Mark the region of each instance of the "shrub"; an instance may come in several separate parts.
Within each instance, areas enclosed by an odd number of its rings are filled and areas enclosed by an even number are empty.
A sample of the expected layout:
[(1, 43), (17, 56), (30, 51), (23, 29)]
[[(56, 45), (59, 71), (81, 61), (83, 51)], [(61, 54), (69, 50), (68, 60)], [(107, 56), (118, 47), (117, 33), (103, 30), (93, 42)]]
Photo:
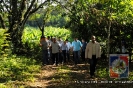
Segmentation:
[(19, 80), (20, 81), (28, 81), (26, 80), (34, 81), (34, 73), (38, 72), (40, 68), (40, 65), (37, 65), (35, 60), (31, 59), (32, 58), (27, 58), (23, 56), (20, 56), (12, 55), (11, 50), (12, 52), (11, 48), (11, 44), (12, 45), (10, 41), (7, 40), (7, 39), (9, 36), (10, 35), (6, 33), (5, 34), (6, 30), (0, 29), (0, 38), (1, 36), (0, 43), (0, 53), (1, 51), (0, 55), (1, 53), (0, 58), (0, 82), (13, 81)]

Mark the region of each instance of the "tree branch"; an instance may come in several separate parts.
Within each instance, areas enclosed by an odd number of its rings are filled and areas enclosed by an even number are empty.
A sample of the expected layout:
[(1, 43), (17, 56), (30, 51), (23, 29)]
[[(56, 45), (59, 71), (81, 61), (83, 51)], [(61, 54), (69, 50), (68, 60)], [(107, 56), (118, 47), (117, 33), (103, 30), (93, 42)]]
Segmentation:
[(31, 12), (30, 10), (30, 14), (34, 13), (39, 9), (43, 7), (44, 5), (45, 4), (50, 1), (46, 0), (44, 2), (40, 4), (37, 8), (34, 8)]
[[(58, 1), (58, 0), (54, 1), (60, 4), (59, 5), (66, 9), (67, 10), (72, 13), (72, 11), (63, 5), (62, 6), (61, 2)], [(71, 7), (71, 3), (67, 3), (70, 5)]]
[(20, 6), (20, 10), (22, 13), (25, 8), (26, 6), (26, 0), (22, 0)]
[[(3, 3), (3, 10), (5, 6), (6, 9), (10, 14), (11, 10), (10, 9), (12, 9), (8, 6), (8, 4), (7, 4), (3, 1), (2, 3)], [(9, 8), (10, 8), (10, 9)]]
[(38, 21), (34, 21), (38, 24), (37, 25), (42, 32), (42, 29)]
[(25, 13), (24, 16), (25, 19), (29, 14), (36, 0), (32, 0), (32, 1), (29, 7)]

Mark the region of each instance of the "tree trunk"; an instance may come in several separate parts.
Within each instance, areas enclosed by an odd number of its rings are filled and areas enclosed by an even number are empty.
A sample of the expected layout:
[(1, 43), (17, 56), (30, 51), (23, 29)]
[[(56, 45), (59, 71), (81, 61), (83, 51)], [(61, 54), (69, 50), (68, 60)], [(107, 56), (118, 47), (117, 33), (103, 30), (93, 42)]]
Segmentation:
[(9, 34), (10, 32), (11, 41), (13, 45), (13, 51), (12, 52), (17, 54), (20, 53), (23, 47), (22, 40), (22, 35), (24, 30), (24, 26), (22, 24), (21, 27), (17, 27), (14, 29), (13, 27), (13, 30), (16, 30), (14, 31), (8, 31)]
[(5, 29), (5, 25), (1, 15), (0, 16), (1, 27), (4, 29)]
[[(6, 20), (4, 18), (3, 19), (1, 14), (0, 16), (0, 21), (2, 28), (5, 28), (4, 23), (8, 19), (8, 25), (9, 23), (8, 28), (9, 26), (7, 33), (10, 33), (10, 39), (13, 45), (13, 53), (17, 53), (20, 52), (23, 47), (22, 40), (21, 38), (24, 30), (24, 26), (26, 22), (30, 15), (31, 15), (37, 11), (38, 11), (38, 9), (42, 8), (43, 5), (50, 5), (47, 3), (51, 1), (47, 0), (45, 0), (42, 2), (40, 4), (38, 0), (2, 0), (0, 1), (0, 5), (1, 9), (0, 12), (2, 12), (6, 14), (7, 13), (8, 15)], [(44, 26), (42, 31), (43, 32), (44, 32)], [(43, 33), (41, 34), (44, 35)]]

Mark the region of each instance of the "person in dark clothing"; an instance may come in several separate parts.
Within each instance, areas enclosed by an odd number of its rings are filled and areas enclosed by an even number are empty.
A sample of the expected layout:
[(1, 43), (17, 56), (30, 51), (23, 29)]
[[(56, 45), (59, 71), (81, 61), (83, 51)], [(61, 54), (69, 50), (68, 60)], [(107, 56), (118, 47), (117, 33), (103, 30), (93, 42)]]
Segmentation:
[(82, 40), (82, 46), (81, 57), (83, 62), (85, 62), (85, 51), (87, 43), (83, 38)]

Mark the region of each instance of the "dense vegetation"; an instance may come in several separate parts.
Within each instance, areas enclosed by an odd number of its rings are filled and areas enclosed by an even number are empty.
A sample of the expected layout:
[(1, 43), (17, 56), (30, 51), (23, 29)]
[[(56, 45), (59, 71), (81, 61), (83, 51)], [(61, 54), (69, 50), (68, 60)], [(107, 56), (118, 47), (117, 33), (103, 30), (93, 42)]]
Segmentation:
[[(25, 48), (23, 51), (23, 53), (21, 52), (18, 57), (18, 55), (12, 54), (13, 53), (12, 50), (13, 47), (11, 42), (7, 40), (5, 40), (8, 36), (9, 38), (9, 34), (6, 33), (6, 30), (2, 29), (0, 29), (0, 38), (1, 36), (0, 45), (1, 45), (0, 48), (1, 55), (0, 58), (0, 77), (0, 83), (16, 81), (16, 80), (21, 81), (30, 81), (34, 82), (35, 80), (34, 75), (35, 77), (36, 73), (40, 72), (41, 62), (42, 57), (41, 54), (41, 50), (39, 46), (40, 37), (41, 35), (41, 31), (37, 28), (30, 27), (26, 27), (24, 31), (22, 39), (23, 43), (23, 44)], [(58, 28), (50, 27), (46, 27), (45, 30), (45, 36), (61, 37), (65, 40), (66, 38), (71, 39), (70, 37), (71, 33), (69, 30)]]
[[(41, 35), (41, 30), (40, 32), (39, 28), (30, 27), (26, 27), (23, 34), (22, 38), (23, 44), (25, 48), (26, 49), (22, 49), (23, 53), (36, 59), (37, 59), (37, 57), (40, 62), (42, 60), (39, 60), (41, 57), (41, 53), (40, 55), (41, 51), (40, 53), (41, 50), (39, 46), (39, 43)], [(45, 37), (51, 36), (53, 37), (57, 37), (55, 38), (61, 37), (63, 40), (68, 39), (71, 41), (73, 40), (71, 37), (71, 31), (63, 28), (49, 27), (45, 27), (45, 29), (44, 33)], [(22, 52), (19, 53), (22, 54)]]
[[(40, 72), (40, 67), (39, 63), (37, 63), (34, 59), (26, 57), (27, 56), (18, 56), (14, 54), (13, 56), (12, 51), (12, 43), (9, 41), (5, 39), (10, 36), (9, 35), (9, 34), (6, 33), (6, 30), (2, 29), (0, 29), (0, 38), (1, 36), (0, 45), (0, 83), (3, 83), (10, 82), (18, 80), (19, 81), (34, 81), (35, 79), (34, 80), (34, 75), (36, 75), (36, 73)], [(7, 87), (3, 85), (5, 84), (0, 84), (0, 86), (1, 88), (5, 88)], [(6, 88), (11, 88), (11, 85), (10, 85)]]
[[(133, 38), (133, 0), (59, 0), (21, 0), (0, 0), (0, 29), (0, 43), (0, 82), (2, 83), (13, 81), (34, 81), (34, 75), (40, 71), (41, 63), (41, 50), (39, 46), (40, 35), (59, 37), (61, 37), (64, 41), (67, 37), (71, 42), (75, 36), (79, 38), (79, 39), (83, 38), (89, 41), (90, 37), (92, 34), (96, 35), (98, 41), (103, 45), (102, 49), (105, 50), (104, 55), (111, 53), (116, 53), (116, 49), (121, 47), (122, 42), (124, 42), (128, 51), (129, 55), (132, 56)], [(101, 67), (98, 71), (100, 77), (107, 76), (106, 69)], [(131, 76), (128, 80), (132, 80)], [(1, 86), (5, 87), (3, 83)], [(122, 51), (120, 48), (120, 52)]]

